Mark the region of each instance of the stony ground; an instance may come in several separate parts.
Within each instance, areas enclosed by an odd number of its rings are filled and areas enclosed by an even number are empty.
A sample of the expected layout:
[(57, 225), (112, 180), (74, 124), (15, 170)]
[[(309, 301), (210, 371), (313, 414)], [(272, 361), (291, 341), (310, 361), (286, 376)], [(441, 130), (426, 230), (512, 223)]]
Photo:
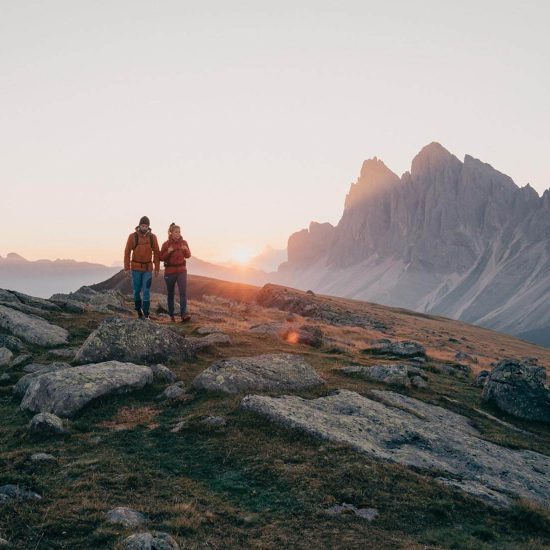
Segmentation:
[[(20, 409), (20, 399), (13, 396), (12, 387), (24, 373), (25, 364), (0, 368), (10, 378), (0, 381), (0, 485), (13, 484), (41, 495), (41, 499), (17, 499), (0, 505), (0, 536), (14, 548), (123, 548), (127, 536), (143, 531), (168, 533), (182, 548), (219, 548), (546, 548), (550, 544), (549, 511), (529, 498), (514, 498), (503, 509), (435, 479), (438, 473), (363, 453), (347, 446), (280, 424), (241, 406), (244, 395), (193, 388), (195, 377), (223, 359), (277, 353), (296, 354), (311, 366), (324, 383), (291, 391), (292, 395), (310, 400), (331, 395), (339, 388), (372, 398), (371, 390), (390, 390), (465, 417), (480, 440), (500, 446), (508, 452), (529, 450), (550, 456), (550, 431), (546, 425), (513, 418), (480, 401), (482, 389), (472, 384), (475, 373), (506, 357), (535, 357), (540, 365), (550, 367), (550, 351), (488, 330), (436, 317), (416, 315), (406, 311), (327, 298), (315, 299), (321, 315), (311, 311), (293, 312), (230, 299), (231, 285), (211, 287), (224, 298), (208, 294), (208, 283), (201, 280), (202, 299), (190, 301), (191, 324), (171, 326), (161, 313), (154, 322), (189, 338), (206, 338), (222, 330), (231, 340), (201, 348), (194, 358), (165, 361), (181, 383), (173, 398), (158, 398), (169, 383), (158, 378), (138, 391), (98, 398), (64, 423), (65, 435), (35, 435), (26, 427), (34, 414)], [(416, 340), (426, 348), (427, 361), (421, 365), (425, 386), (389, 384), (342, 371), (345, 367), (396, 363), (396, 359), (363, 352), (388, 340)], [(73, 353), (110, 313), (89, 309), (76, 314), (62, 309), (42, 313), (45, 318), (69, 331), (69, 342), (54, 351), (28, 342), (25, 351), (34, 363), (71, 362)], [(145, 523), (138, 527), (112, 523), (108, 511), (125, 506), (143, 514)], [(303, 325), (314, 325), (323, 332), (322, 343), (299, 331)], [(470, 368), (470, 373), (445, 366), (457, 362)], [(264, 390), (263, 395), (275, 397), (290, 391)], [(346, 323), (346, 318), (364, 321), (361, 326)], [(155, 307), (163, 305), (164, 297), (155, 295)], [(62, 349), (69, 349), (69, 357), (59, 358)]]

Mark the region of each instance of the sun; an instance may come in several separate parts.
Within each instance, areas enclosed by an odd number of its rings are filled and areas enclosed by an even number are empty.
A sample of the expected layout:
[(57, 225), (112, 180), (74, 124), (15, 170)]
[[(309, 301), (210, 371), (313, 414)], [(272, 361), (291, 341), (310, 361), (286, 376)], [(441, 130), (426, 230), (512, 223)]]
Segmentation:
[(231, 260), (236, 263), (243, 265), (247, 265), (254, 256), (254, 252), (251, 248), (244, 246), (238, 246), (233, 249), (231, 256)]

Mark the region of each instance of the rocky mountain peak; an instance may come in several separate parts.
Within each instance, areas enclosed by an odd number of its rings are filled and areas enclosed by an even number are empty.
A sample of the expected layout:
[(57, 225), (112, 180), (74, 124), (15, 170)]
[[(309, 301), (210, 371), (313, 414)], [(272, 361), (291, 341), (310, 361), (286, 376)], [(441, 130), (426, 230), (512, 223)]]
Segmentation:
[(442, 168), (450, 166), (455, 167), (460, 167), (461, 163), (459, 159), (437, 142), (432, 142), (421, 149), (421, 150), (413, 159), (411, 167), (411, 175), (414, 177), (421, 177), (427, 173), (438, 171)]

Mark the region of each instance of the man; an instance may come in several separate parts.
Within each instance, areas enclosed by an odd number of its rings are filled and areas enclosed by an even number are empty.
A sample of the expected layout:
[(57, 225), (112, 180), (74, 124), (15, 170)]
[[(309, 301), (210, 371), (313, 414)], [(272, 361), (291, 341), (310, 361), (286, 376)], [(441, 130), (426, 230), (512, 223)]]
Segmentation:
[(133, 233), (128, 237), (124, 253), (124, 269), (127, 274), (131, 274), (135, 306), (139, 318), (150, 319), (150, 289), (152, 281), (153, 266), (155, 275), (157, 278), (160, 269), (159, 248), (157, 237), (151, 232), (149, 217), (143, 216), (140, 220), (138, 225)]

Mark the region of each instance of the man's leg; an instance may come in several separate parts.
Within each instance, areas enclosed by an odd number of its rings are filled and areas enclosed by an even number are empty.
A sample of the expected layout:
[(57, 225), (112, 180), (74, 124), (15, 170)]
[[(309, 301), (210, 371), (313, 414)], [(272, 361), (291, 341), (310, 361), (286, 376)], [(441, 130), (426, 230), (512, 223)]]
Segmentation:
[(177, 282), (179, 291), (180, 309), (180, 314), (183, 316), (187, 313), (187, 298), (186, 294), (187, 278), (187, 272), (182, 272), (177, 274)]
[(170, 317), (174, 316), (174, 301), (175, 293), (176, 275), (166, 275), (164, 277), (167, 289), (167, 298), (168, 310)]
[(142, 316), (142, 304), (141, 293), (143, 282), (143, 272), (135, 270), (131, 270), (132, 277), (132, 281), (135, 309), (140, 317)]
[(150, 311), (150, 290), (152, 282), (152, 271), (148, 271), (143, 273), (143, 314), (148, 318)]

